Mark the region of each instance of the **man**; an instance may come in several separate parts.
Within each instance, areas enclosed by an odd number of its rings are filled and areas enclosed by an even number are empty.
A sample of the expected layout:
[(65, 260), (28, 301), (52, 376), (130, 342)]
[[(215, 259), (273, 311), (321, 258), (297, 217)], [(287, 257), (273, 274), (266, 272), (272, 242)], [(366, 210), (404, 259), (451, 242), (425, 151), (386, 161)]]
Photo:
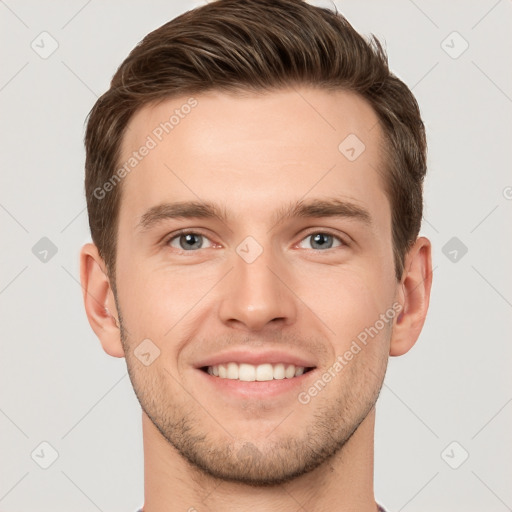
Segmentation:
[(373, 446), (375, 407), (390, 356), (405, 354), (417, 341), (427, 314), (432, 277), (430, 241), (418, 236), (422, 215), (422, 184), (426, 170), (426, 140), (418, 106), (410, 90), (388, 70), (386, 55), (377, 39), (363, 39), (340, 14), (296, 0), (219, 0), (184, 14), (149, 34), (127, 57), (90, 113), (86, 136), (86, 194), (93, 243), (82, 247), (81, 276), (88, 319), (108, 355), (126, 358), (128, 371), (142, 410), (145, 463), (145, 512), (192, 511), (381, 511), (373, 492)]

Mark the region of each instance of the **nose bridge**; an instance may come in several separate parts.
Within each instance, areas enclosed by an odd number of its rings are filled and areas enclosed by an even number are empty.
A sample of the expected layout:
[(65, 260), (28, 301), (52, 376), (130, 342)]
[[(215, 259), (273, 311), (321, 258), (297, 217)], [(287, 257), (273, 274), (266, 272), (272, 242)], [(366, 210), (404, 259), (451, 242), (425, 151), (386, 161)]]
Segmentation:
[(295, 314), (295, 305), (291, 293), (284, 284), (285, 278), (280, 276), (283, 263), (278, 256), (274, 254), (270, 246), (263, 247), (253, 237), (248, 237), (237, 246), (234, 256), (234, 268), (227, 283), (220, 311), (223, 322), (243, 324), (249, 330), (260, 330), (268, 323), (278, 319), (285, 324), (293, 321)]

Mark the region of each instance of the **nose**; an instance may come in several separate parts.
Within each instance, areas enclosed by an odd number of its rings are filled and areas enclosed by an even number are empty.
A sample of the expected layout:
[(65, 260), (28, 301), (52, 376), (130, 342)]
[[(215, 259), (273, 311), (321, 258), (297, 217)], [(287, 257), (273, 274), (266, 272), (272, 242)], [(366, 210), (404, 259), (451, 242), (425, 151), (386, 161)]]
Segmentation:
[(266, 250), (254, 261), (249, 263), (237, 254), (234, 255), (234, 267), (227, 277), (223, 291), (219, 311), (222, 322), (230, 327), (250, 331), (259, 331), (269, 324), (282, 327), (294, 323), (296, 319), (297, 307), (295, 297), (288, 284), (290, 278), (283, 262), (273, 258), (270, 250)]

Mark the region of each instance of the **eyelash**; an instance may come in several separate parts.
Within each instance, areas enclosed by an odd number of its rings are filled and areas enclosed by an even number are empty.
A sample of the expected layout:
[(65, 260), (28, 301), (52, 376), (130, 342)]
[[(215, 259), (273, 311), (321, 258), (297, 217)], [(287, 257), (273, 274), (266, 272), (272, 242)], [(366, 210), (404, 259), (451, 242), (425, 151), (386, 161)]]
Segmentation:
[[(307, 249), (308, 250), (320, 253), (321, 252), (326, 252), (331, 251), (335, 249), (339, 249), (343, 247), (348, 247), (349, 243), (339, 236), (333, 233), (328, 230), (320, 230), (316, 229), (318, 230), (311, 231), (304, 235), (304, 236), (299, 243), (311, 236), (317, 234), (323, 234), (331, 236), (340, 242), (342, 246), (327, 249), (323, 250)], [(206, 238), (211, 241), (208, 236), (200, 230), (188, 229), (184, 229), (173, 233), (169, 236), (165, 238), (164, 245), (167, 246), (175, 239), (181, 236), (189, 234), (200, 235)], [(179, 254), (186, 253), (191, 253), (198, 252), (194, 250), (187, 251), (180, 249), (172, 248), (177, 250)]]

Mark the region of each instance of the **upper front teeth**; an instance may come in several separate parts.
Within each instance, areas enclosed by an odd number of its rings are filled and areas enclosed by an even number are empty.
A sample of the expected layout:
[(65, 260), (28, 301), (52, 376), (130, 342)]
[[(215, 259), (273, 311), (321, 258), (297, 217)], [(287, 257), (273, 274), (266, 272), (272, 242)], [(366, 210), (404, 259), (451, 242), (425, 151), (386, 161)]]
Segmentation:
[(231, 361), (230, 363), (211, 366), (207, 367), (207, 372), (211, 375), (217, 376), (221, 378), (232, 379), (244, 381), (267, 381), (275, 379), (279, 379), (290, 378), (302, 375), (305, 369), (304, 367), (297, 367), (292, 364), (286, 365), (282, 363), (274, 364), (261, 364), (257, 366), (245, 363), (239, 364)]

